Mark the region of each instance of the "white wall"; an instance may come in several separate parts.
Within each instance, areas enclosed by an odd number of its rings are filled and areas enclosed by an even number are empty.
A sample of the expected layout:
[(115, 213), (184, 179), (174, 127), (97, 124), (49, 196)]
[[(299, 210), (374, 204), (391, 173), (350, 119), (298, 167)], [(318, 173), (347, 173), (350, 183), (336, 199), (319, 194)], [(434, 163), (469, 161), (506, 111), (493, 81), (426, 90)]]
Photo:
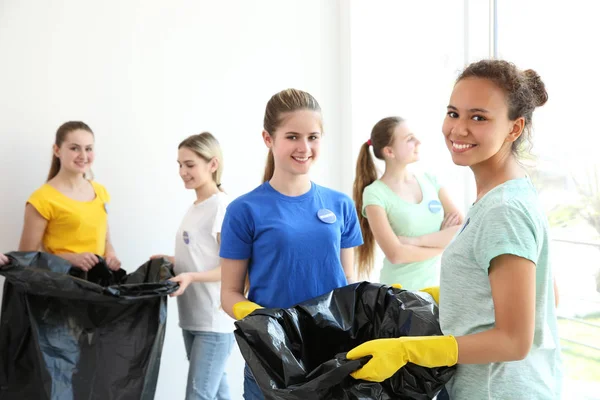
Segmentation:
[[(371, 126), (387, 115), (404, 115), (423, 142), (421, 168), (437, 173), (461, 206), (468, 202), (465, 185), (470, 173), (454, 168), (445, 148), (440, 130), (446, 104), (455, 76), (467, 58), (464, 47), (477, 48), (465, 40), (465, 31), (482, 29), (464, 25), (463, 0), (420, 2), (336, 0), (172, 1), (147, 0), (134, 2), (65, 0), (51, 3), (31, 0), (6, 0), (0, 3), (0, 187), (3, 192), (0, 205), (0, 251), (13, 251), (18, 245), (25, 200), (43, 182), (49, 165), (51, 145), (56, 128), (65, 120), (83, 119), (95, 130), (97, 147), (96, 176), (112, 193), (110, 223), (114, 244), (127, 269), (134, 269), (154, 253), (172, 253), (174, 233), (194, 193), (185, 192), (177, 175), (176, 146), (184, 137), (208, 129), (220, 139), (225, 153), (224, 188), (235, 197), (259, 184), (267, 152), (260, 138), (264, 106), (272, 94), (289, 86), (304, 89), (316, 96), (323, 109), (326, 134), (323, 155), (313, 171), (313, 180), (350, 194), (359, 146), (369, 138)], [(187, 364), (177, 320), (176, 302), (170, 301), (169, 320), (156, 399), (183, 399)], [(243, 360), (236, 350), (228, 369), (234, 399), (241, 399)], [(474, 8), (470, 12), (480, 18), (487, 10)]]
[[(441, 129), (451, 91), (455, 80), (467, 60), (472, 57), (482, 58), (481, 44), (468, 42), (465, 38), (487, 38), (485, 27), (472, 22), (486, 17), (487, 8), (482, 8), (480, 2), (470, 7), (470, 25), (465, 26), (465, 0), (436, 0), (428, 2), (384, 0), (361, 1), (351, 0), (349, 23), (351, 35), (350, 56), (350, 80), (352, 111), (352, 159), (356, 160), (361, 145), (369, 138), (373, 125), (382, 118), (395, 115), (405, 118), (422, 143), (420, 151), (421, 159), (413, 168), (434, 173), (449, 191), (458, 207), (465, 209), (475, 192), (465, 192), (465, 183), (473, 176), (469, 170), (454, 165), (445, 144)], [(466, 54), (466, 49), (471, 51), (472, 55)], [(467, 36), (469, 29), (473, 35)]]
[[(437, 0), (430, 2), (414, 2), (390, 0), (374, 0), (367, 2), (359, 0), (350, 0), (343, 9), (344, 22), (347, 26), (345, 33), (350, 37), (346, 56), (348, 60), (347, 83), (349, 90), (349, 106), (350, 110), (343, 122), (351, 127), (351, 144), (346, 150), (352, 157), (343, 161), (351, 163), (354, 170), (361, 145), (369, 139), (372, 128), (377, 121), (387, 116), (400, 116), (406, 119), (412, 130), (422, 142), (419, 162), (411, 166), (414, 170), (434, 173), (460, 209), (465, 212), (475, 192), (472, 187), (472, 173), (468, 169), (455, 166), (446, 147), (441, 130), (449, 98), (455, 80), (469, 56), (464, 49), (478, 50), (482, 47), (465, 41), (466, 33), (470, 29), (481, 36), (482, 26), (465, 27), (465, 15), (464, 0)], [(381, 250), (377, 248), (375, 265), (377, 269), (371, 275), (371, 281), (378, 281), (380, 268), (384, 256)], [(487, 10), (473, 7), (470, 11), (472, 17), (484, 17)], [(353, 173), (344, 176), (345, 181), (350, 182), (355, 178)], [(384, 169), (384, 163), (376, 160), (381, 173)], [(476, 56), (482, 57), (479, 51)]]
[[(71, 0), (50, 3), (30, 0), (6, 0), (0, 3), (0, 187), (3, 192), (0, 209), (0, 251), (11, 251), (17, 248), (25, 202), (30, 193), (43, 183), (48, 170), (54, 131), (64, 120), (85, 120), (96, 132), (97, 158), (94, 170), (97, 180), (106, 186), (112, 195), (110, 222), (114, 244), (126, 269), (134, 269), (154, 253), (172, 253), (175, 230), (194, 193), (184, 191), (177, 172), (176, 146), (184, 137), (208, 129), (220, 139), (225, 153), (224, 188), (235, 197), (259, 185), (267, 152), (260, 138), (264, 108), (271, 95), (284, 88), (295, 87), (310, 91), (323, 107), (326, 132), (323, 155), (312, 176), (316, 182), (346, 191), (341, 182), (342, 103), (339, 96), (341, 83), (339, 1), (188, 1), (180, 0), (108, 1), (98, 2)], [(156, 399), (183, 399), (187, 367), (174, 301), (170, 301), (169, 320)], [(237, 350), (228, 368), (234, 399), (241, 399), (243, 362)]]

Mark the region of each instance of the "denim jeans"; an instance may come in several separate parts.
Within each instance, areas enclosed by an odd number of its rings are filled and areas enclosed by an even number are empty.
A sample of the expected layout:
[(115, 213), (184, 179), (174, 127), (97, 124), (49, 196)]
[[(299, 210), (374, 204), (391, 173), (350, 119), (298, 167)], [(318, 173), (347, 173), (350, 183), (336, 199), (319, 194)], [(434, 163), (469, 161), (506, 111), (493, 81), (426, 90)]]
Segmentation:
[(73, 376), (77, 369), (77, 365), (80, 360), (80, 351), (77, 338), (81, 332), (76, 332), (69, 326), (69, 322), (65, 323), (58, 322), (48, 319), (46, 320), (38, 320), (42, 329), (39, 330), (39, 347), (42, 352), (46, 367), (51, 380), (51, 398), (54, 400), (73, 400), (74, 396), (73, 389)]
[(264, 397), (249, 368), (246, 364), (244, 371), (244, 392), (243, 396), (244, 400), (264, 400)]
[(231, 400), (225, 369), (226, 365), (233, 346), (233, 333), (225, 333), (182, 330), (186, 352), (190, 364), (187, 383), (186, 394), (186, 400)]

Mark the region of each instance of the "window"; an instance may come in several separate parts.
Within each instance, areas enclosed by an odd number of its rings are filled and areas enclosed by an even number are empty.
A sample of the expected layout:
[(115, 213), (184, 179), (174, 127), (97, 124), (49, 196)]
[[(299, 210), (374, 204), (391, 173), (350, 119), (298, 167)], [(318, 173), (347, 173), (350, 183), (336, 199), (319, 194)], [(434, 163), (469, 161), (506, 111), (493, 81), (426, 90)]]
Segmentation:
[(536, 157), (536, 172), (532, 175), (549, 218), (552, 236), (552, 262), (560, 292), (559, 323), (565, 377), (564, 388), (565, 398), (589, 399), (597, 398), (600, 388), (600, 160), (597, 155), (600, 138), (597, 125), (591, 117), (597, 110), (597, 94), (600, 90), (596, 50), (600, 29), (595, 16), (593, 4), (584, 1), (562, 2), (502, 0), (497, 7), (497, 49), (499, 57), (513, 62), (520, 68), (536, 70), (546, 85), (549, 96), (549, 102), (534, 113), (534, 146), (533, 153)]

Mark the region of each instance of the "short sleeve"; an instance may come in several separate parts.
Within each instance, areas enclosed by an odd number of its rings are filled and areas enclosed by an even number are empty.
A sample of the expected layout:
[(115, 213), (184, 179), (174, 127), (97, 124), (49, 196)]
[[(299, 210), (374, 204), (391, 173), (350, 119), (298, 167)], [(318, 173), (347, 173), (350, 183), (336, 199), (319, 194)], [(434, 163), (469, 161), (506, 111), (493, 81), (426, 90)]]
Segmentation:
[(501, 255), (510, 254), (527, 259), (537, 264), (538, 260), (538, 233), (534, 222), (522, 205), (514, 204), (502, 204), (490, 208), (479, 222), (478, 229), (475, 238), (474, 249), (476, 261), (484, 270), (488, 270), (493, 259)]
[(28, 204), (31, 204), (42, 217), (47, 220), (51, 220), (54, 214), (52, 204), (48, 201), (48, 197), (44, 195), (43, 189), (38, 189), (33, 193), (27, 201)]
[(366, 207), (370, 205), (374, 205), (379, 206), (386, 209), (385, 202), (380, 190), (375, 185), (371, 184), (364, 189), (362, 198), (363, 202), (361, 213), (366, 218), (367, 216), (365, 211)]
[(344, 223), (344, 229), (341, 236), (341, 241), (340, 248), (350, 248), (359, 246), (363, 244), (362, 234), (358, 220), (357, 212), (353, 201), (348, 198), (345, 204), (344, 208), (345, 212)]
[(244, 203), (234, 201), (227, 207), (223, 221), (221, 231), (220, 257), (230, 259), (243, 260), (251, 258), (252, 253), (253, 235), (254, 226), (251, 213)]
[(110, 203), (110, 195), (104, 186), (96, 182), (92, 181), (92, 185), (93, 185), (97, 195), (99, 196), (103, 203)]
[(424, 175), (428, 181), (435, 189), (438, 193), (441, 188), (441, 185), (435, 175), (429, 173), (425, 173)]
[(223, 223), (226, 212), (227, 206), (229, 202), (227, 196), (223, 194), (219, 194), (217, 208), (212, 228), (212, 235), (216, 238), (217, 234), (221, 233)]

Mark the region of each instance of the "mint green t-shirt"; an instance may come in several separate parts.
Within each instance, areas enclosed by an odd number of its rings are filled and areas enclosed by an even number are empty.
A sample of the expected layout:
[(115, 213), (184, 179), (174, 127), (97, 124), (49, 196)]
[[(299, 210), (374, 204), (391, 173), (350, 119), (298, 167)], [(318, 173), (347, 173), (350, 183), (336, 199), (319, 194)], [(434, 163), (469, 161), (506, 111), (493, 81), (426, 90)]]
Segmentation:
[[(411, 203), (401, 198), (381, 180), (377, 180), (365, 188), (363, 192), (363, 204), (362, 213), (366, 218), (365, 207), (371, 205), (375, 205), (384, 208), (392, 229), (397, 236), (405, 236), (412, 237), (425, 235), (439, 231), (444, 217), (444, 211), (438, 196), (440, 187), (435, 178), (429, 174), (415, 175), (424, 197), (420, 203)], [(403, 264), (393, 264), (385, 257), (380, 276), (380, 283), (390, 284), (399, 283), (407, 290), (418, 290), (425, 287), (438, 285), (439, 280), (438, 265), (439, 255), (428, 260)]]
[(492, 190), (470, 208), (462, 229), (445, 251), (441, 263), (440, 302), (440, 325), (445, 335), (462, 336), (489, 330), (495, 326), (494, 308), (488, 274), (490, 261), (496, 257), (505, 254), (515, 255), (532, 261), (536, 269), (536, 293), (534, 342), (529, 354), (522, 361), (492, 363), (479, 365), (458, 365), (456, 373), (447, 386), (451, 399), (514, 399), (543, 400), (560, 398), (562, 376), (552, 271), (549, 261), (549, 244), (547, 219), (538, 201), (537, 194), (529, 178), (523, 178), (508, 181)]

